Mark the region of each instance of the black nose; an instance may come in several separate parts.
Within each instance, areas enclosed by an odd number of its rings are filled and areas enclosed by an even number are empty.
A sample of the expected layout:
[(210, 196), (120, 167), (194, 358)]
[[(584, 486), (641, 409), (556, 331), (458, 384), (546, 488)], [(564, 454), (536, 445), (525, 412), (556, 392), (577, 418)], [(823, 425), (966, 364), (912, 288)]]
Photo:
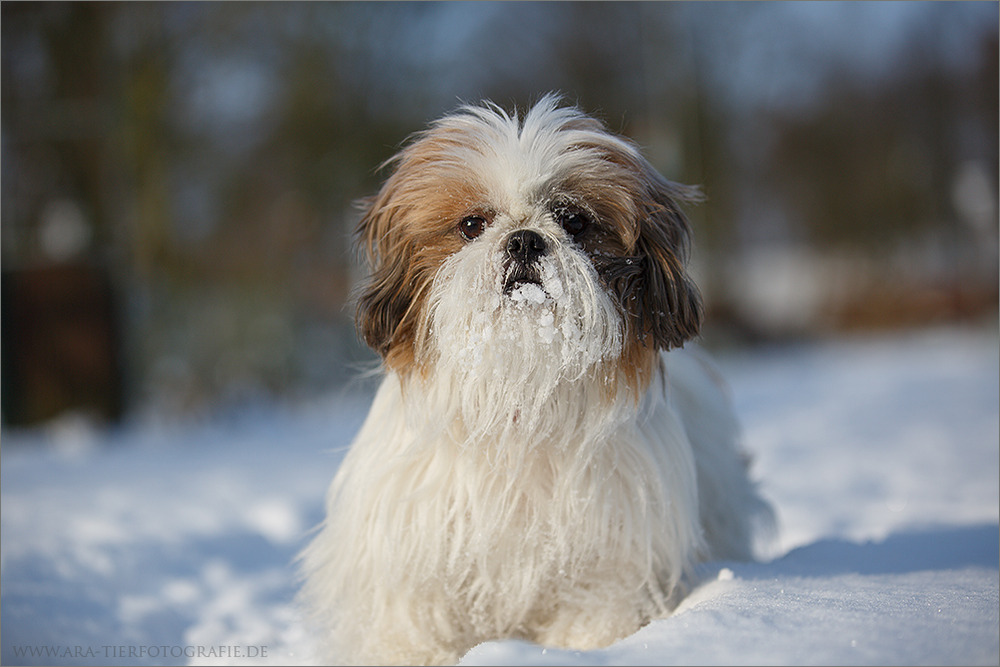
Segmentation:
[(509, 256), (524, 267), (530, 266), (540, 257), (545, 254), (547, 247), (544, 238), (539, 234), (531, 230), (520, 230), (510, 234), (507, 239), (506, 249)]

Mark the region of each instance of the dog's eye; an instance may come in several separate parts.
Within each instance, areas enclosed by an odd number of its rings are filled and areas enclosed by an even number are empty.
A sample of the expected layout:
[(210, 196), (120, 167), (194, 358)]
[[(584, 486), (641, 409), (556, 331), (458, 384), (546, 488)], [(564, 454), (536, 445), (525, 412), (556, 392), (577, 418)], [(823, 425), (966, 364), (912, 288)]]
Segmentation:
[(564, 207), (556, 209), (554, 213), (556, 220), (564, 230), (572, 236), (575, 237), (582, 233), (589, 225), (590, 221), (586, 214), (576, 209)]
[(463, 237), (469, 240), (474, 239), (482, 234), (486, 226), (486, 222), (484, 218), (477, 216), (468, 216), (459, 223), (459, 229)]

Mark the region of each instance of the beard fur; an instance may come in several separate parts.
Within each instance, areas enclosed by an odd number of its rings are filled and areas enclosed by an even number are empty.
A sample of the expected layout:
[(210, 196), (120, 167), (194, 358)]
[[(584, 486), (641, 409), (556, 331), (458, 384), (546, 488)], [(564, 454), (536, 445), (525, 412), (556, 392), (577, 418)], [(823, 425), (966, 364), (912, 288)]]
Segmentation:
[[(462, 423), (461, 440), (471, 444), (487, 440), (522, 442), (525, 447), (556, 438), (575, 439), (581, 417), (599, 411), (613, 418), (618, 395), (639, 396), (635, 388), (622, 387), (616, 370), (623, 349), (624, 324), (617, 308), (602, 285), (589, 258), (550, 232), (545, 241), (554, 251), (540, 258), (537, 270), (540, 284), (526, 283), (505, 290), (507, 276), (500, 244), (485, 238), (450, 257), (437, 273), (427, 304), (424, 336), (417, 339), (418, 363), (424, 370), (419, 387), (408, 401), (416, 410), (415, 420), (426, 422), (427, 413), (447, 418), (438, 424)], [(559, 391), (572, 393), (568, 396), (555, 397)]]

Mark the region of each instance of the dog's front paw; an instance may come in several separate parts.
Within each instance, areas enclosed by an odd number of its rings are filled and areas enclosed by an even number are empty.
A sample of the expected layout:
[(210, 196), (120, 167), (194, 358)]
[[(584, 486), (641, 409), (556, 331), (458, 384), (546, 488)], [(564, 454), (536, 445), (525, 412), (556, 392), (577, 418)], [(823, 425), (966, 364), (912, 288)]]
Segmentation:
[(542, 645), (575, 650), (591, 650), (605, 647), (633, 633), (650, 620), (642, 614), (631, 604), (596, 604), (588, 607), (561, 607), (544, 627), (537, 630), (535, 640)]

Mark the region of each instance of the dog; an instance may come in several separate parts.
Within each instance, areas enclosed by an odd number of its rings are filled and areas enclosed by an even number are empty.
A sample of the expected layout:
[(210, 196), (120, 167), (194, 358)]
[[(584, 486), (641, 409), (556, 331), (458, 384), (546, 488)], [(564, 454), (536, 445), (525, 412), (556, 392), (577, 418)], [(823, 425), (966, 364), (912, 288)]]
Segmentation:
[(698, 334), (703, 319), (701, 297), (687, 270), (691, 230), (679, 205), (697, 192), (662, 178), (631, 141), (608, 130), (604, 124), (550, 93), (520, 116), (490, 103), (462, 107), (418, 134), (388, 163), (392, 171), (376, 196), (364, 201), (358, 240), (372, 272), (358, 293), (357, 321), (361, 336), (380, 356), (385, 374), (366, 419), (331, 484), (323, 526), (302, 554), (303, 598), (330, 661), (357, 664), (451, 664), (483, 640), (516, 638), (579, 651), (605, 646), (670, 612), (687, 590), (694, 564), (706, 559), (751, 559), (755, 532), (771, 512), (748, 475), (746, 458), (737, 443), (737, 425), (720, 378), (702, 352), (681, 347)]

